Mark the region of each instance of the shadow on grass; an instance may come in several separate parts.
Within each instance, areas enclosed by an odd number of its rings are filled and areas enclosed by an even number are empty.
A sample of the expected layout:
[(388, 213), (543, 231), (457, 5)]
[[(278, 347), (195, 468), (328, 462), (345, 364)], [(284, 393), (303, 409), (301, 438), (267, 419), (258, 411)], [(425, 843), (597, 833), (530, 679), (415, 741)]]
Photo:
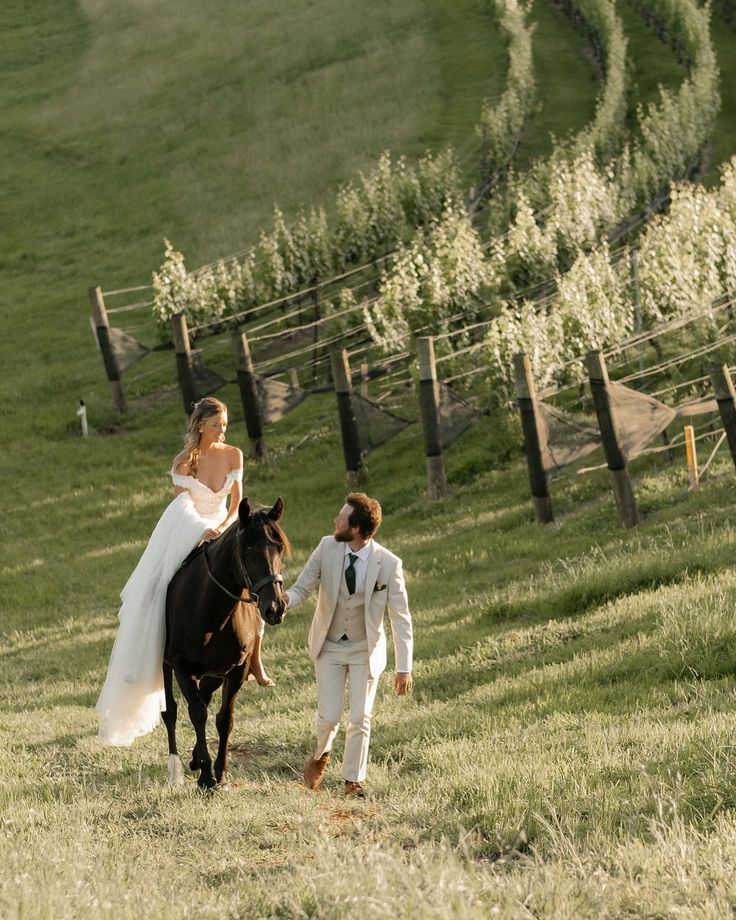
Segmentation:
[(719, 561), (705, 559), (685, 562), (682, 558), (670, 558), (665, 560), (659, 559), (636, 566), (619, 567), (592, 575), (587, 572), (579, 581), (533, 598), (493, 602), (486, 610), (486, 617), (494, 621), (514, 620), (523, 622), (542, 621), (586, 614), (597, 608), (623, 597), (656, 590), (660, 587), (678, 583), (696, 574), (706, 574), (723, 568)]
[[(672, 655), (664, 653), (653, 640), (613, 661), (595, 661), (594, 655), (611, 649), (614, 642), (641, 635), (644, 628), (653, 625), (651, 614), (627, 621), (625, 628), (603, 629), (595, 635), (589, 632), (580, 638), (574, 637), (562, 647), (553, 648), (541, 660), (538, 648), (529, 650), (523, 657), (484, 671), (457, 668), (439, 684), (417, 692), (417, 704), (443, 702), (456, 704), (456, 716), (451, 720), (441, 719), (447, 738), (473, 735), (480, 721), (488, 720), (489, 705), (502, 721), (517, 711), (536, 722), (557, 713), (578, 714), (597, 712), (606, 717), (626, 716), (656, 699), (661, 707), (661, 691), (670, 696), (672, 719), (682, 718), (681, 705), (674, 699), (679, 665)], [(405, 713), (400, 723), (382, 724), (376, 753), (388, 754), (394, 746), (427, 734), (427, 713), (418, 710), (415, 715)], [(736, 673), (736, 648), (724, 642), (721, 653), (715, 657), (708, 673), (699, 678), (690, 678), (694, 684), (734, 677)], [(512, 678), (515, 682), (504, 689), (493, 690), (494, 684), (502, 678)], [(576, 662), (579, 667), (565, 668)], [(474, 690), (481, 698), (473, 698)], [(478, 719), (472, 716), (477, 708)]]

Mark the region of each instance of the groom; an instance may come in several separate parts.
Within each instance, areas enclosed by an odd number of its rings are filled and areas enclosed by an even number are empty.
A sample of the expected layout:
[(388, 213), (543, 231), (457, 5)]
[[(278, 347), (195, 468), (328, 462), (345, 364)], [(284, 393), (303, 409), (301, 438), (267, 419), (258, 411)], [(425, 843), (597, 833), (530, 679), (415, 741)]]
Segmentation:
[(344, 747), (343, 774), (346, 795), (363, 797), (369, 746), (371, 713), (379, 676), (386, 666), (386, 639), (383, 620), (388, 607), (396, 657), (395, 692), (402, 696), (412, 688), (412, 624), (400, 559), (372, 539), (381, 522), (381, 504), (363, 493), (350, 493), (335, 520), (335, 534), (323, 538), (312, 554), (296, 582), (286, 593), (290, 608), (298, 606), (319, 586), (318, 600), (309, 635), (309, 654), (314, 661), (318, 696), (316, 723), (317, 745), (305, 768), (305, 783), (311, 789), (317, 788), (326, 771), (332, 745), (343, 714), (345, 687), (348, 682), (350, 709)]

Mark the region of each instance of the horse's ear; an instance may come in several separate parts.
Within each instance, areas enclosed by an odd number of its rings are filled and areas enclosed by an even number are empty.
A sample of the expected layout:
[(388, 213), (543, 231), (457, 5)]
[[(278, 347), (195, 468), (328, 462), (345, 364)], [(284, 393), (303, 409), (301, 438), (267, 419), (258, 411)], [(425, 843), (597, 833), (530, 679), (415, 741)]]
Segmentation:
[(244, 497), (240, 502), (238, 512), (241, 526), (246, 526), (251, 518), (251, 510), (248, 497)]
[(282, 498), (278, 497), (274, 505), (270, 510), (268, 514), (269, 519), (275, 522), (279, 520), (282, 516), (284, 508), (284, 503)]

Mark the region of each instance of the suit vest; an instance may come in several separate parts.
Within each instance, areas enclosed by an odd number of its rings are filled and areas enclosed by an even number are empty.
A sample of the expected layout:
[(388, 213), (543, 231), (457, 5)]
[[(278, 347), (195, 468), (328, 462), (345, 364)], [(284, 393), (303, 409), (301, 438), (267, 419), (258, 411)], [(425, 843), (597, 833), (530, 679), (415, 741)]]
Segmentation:
[(341, 580), (337, 603), (327, 634), (327, 638), (332, 641), (339, 641), (343, 635), (347, 635), (350, 641), (357, 641), (366, 638), (366, 630), (364, 604), (365, 600), (363, 591), (350, 595), (347, 588), (344, 573)]

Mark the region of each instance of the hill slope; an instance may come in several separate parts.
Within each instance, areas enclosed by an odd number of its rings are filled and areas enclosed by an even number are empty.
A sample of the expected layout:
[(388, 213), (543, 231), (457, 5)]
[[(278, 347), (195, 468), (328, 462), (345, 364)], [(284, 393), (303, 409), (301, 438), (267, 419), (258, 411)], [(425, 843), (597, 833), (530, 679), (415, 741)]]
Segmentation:
[[(7, 753), (0, 770), (4, 862), (0, 874), (2, 916), (78, 916), (481, 917), (662, 915), (676, 907), (683, 916), (726, 916), (734, 906), (733, 731), (733, 469), (724, 456), (698, 494), (687, 494), (685, 469), (642, 464), (635, 486), (648, 520), (633, 533), (620, 532), (602, 473), (555, 485), (560, 522), (545, 531), (533, 524), (515, 419), (485, 418), (447, 453), (452, 496), (436, 507), (426, 504), (421, 440), (416, 425), (369, 458), (370, 486), (387, 511), (380, 538), (404, 557), (417, 632), (417, 687), (412, 699), (396, 700), (384, 678), (377, 709), (368, 803), (347, 805), (337, 796), (339, 753), (323, 794), (308, 795), (298, 781), (311, 736), (314, 689), (304, 646), (310, 611), (292, 615), (266, 638), (265, 657), (280, 686), (271, 695), (246, 686), (238, 705), (232, 794), (203, 802), (191, 788), (166, 788), (163, 730), (125, 751), (99, 748), (92, 709), (115, 631), (118, 594), (170, 492), (164, 470), (181, 442), (180, 404), (175, 394), (119, 426), (107, 408), (109, 398), (87, 326), (86, 285), (137, 281), (158, 258), (161, 236), (177, 228), (196, 261), (232, 249), (267, 217), (274, 196), (287, 206), (319, 200), (386, 147), (409, 153), (464, 136), (482, 96), (502, 89), (503, 47), (481, 7), (466, 3), (343, 5), (247, 4), (252, 31), (243, 26), (243, 3), (229, 2), (204, 15), (196, 4), (132, 4), (124, 11), (94, 0), (33, 6), (15, 1), (9, 6), (0, 152), (3, 222), (12, 232), (2, 260), (4, 403), (5, 552), (0, 569), (3, 603), (0, 729)], [(296, 547), (287, 581), (330, 524), (345, 491), (333, 398), (312, 397), (269, 434), (274, 464), (246, 470), (248, 495), (263, 502), (285, 496), (287, 529)], [(79, 396), (88, 398), (96, 433), (80, 440), (74, 410)], [(252, 155), (244, 141), (243, 118), (260, 128), (247, 139), (257, 153), (268, 135), (284, 156)], [(236, 392), (230, 387), (221, 393), (233, 408), (232, 442), (246, 445)], [(562, 134), (581, 123), (552, 117), (542, 123)], [(472, 49), (459, 67), (452, 46)], [(245, 172), (253, 193), (243, 209)], [(182, 718), (183, 748), (191, 738)]]

